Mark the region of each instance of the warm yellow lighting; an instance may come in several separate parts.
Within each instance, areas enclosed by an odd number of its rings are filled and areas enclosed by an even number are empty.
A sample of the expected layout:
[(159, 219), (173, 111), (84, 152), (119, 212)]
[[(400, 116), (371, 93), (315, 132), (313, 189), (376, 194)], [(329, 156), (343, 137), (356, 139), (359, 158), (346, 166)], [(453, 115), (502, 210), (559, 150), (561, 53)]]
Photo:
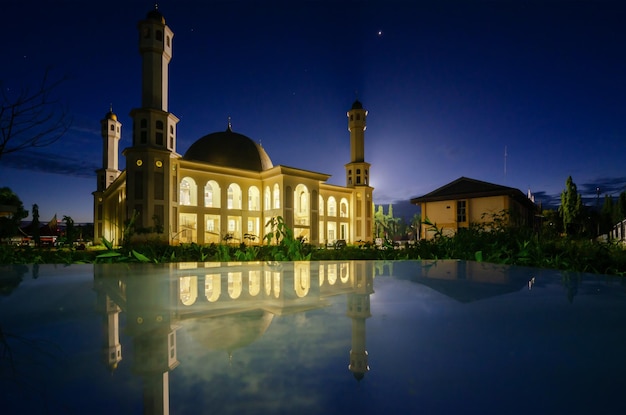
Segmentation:
[(155, 164), (157, 168), (161, 168), (163, 164), (162, 161), (158, 160), (155, 163)]
[(138, 166), (142, 166), (143, 163), (141, 159), (140, 159), (136, 161), (136, 165)]

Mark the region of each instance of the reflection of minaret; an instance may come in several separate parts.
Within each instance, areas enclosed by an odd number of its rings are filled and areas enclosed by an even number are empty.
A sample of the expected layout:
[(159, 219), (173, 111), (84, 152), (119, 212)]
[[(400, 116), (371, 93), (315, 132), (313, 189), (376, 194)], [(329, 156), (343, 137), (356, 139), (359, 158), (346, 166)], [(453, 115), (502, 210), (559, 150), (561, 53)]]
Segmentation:
[(171, 318), (170, 302), (172, 298), (175, 283), (169, 279), (157, 278), (139, 267), (132, 267), (132, 274), (126, 280), (126, 312), (127, 318), (126, 331), (133, 339), (133, 358), (132, 371), (141, 376), (143, 383), (143, 401), (145, 414), (169, 414), (169, 371), (178, 366), (176, 343), (176, 331), (177, 327), (172, 325)]
[(104, 361), (112, 372), (115, 370), (122, 359), (121, 346), (119, 339), (119, 314), (121, 310), (119, 306), (107, 295), (103, 293), (99, 293), (99, 300), (105, 303), (100, 305), (101, 309), (105, 314), (104, 316), (103, 333), (103, 353)]
[(354, 292), (347, 295), (347, 316), (352, 319), (352, 346), (350, 352), (350, 363), (348, 367), (357, 380), (361, 380), (369, 369), (368, 362), (368, 354), (366, 348), (366, 319), (371, 316), (370, 309), (370, 295), (374, 292), (373, 287), (373, 270), (372, 263), (364, 262), (354, 262)]

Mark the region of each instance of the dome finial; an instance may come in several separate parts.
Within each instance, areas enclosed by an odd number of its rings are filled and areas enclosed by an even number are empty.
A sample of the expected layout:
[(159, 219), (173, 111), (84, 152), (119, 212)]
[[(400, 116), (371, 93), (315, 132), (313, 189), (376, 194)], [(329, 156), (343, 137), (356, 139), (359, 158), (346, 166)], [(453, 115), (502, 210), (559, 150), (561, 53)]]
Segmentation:
[(155, 5), (155, 10), (159, 11), (158, 10), (158, 2), (155, 2), (154, 7)]
[(112, 107), (112, 103), (110, 103), (110, 113), (113, 113)]
[(228, 124), (227, 131), (231, 131), (232, 133), (232, 127), (231, 116), (228, 116)]

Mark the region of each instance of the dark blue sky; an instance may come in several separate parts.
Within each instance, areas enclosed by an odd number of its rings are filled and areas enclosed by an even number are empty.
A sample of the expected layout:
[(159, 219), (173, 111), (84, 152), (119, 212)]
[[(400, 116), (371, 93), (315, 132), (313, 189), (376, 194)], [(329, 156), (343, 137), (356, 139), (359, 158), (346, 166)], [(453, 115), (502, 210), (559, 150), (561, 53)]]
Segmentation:
[[(543, 205), (556, 204), (570, 174), (589, 205), (595, 203), (596, 186), (605, 194), (617, 195), (626, 187), (626, 93), (624, 48), (626, 44), (626, 7), (617, 1), (303, 1), (281, 2), (249, 1), (161, 1), (158, 6), (175, 35), (170, 70), (170, 111), (180, 118), (177, 150), (182, 154), (199, 137), (225, 128), (231, 115), (234, 130), (262, 143), (275, 165), (282, 164), (334, 175), (329, 182), (344, 185), (344, 164), (349, 161), (349, 138), (345, 114), (355, 99), (355, 90), (369, 113), (366, 137), (366, 160), (370, 162), (375, 203), (386, 204), (419, 196), (462, 176), (532, 191)], [(74, 118), (72, 130), (52, 147), (8, 156), (0, 161), (0, 185), (12, 187), (28, 209), (37, 202), (42, 218), (69, 215), (76, 221), (92, 221), (92, 196), (101, 159), (100, 120), (112, 105), (124, 126), (119, 150), (129, 145), (131, 134), (130, 110), (140, 105), (140, 58), (137, 48), (137, 24), (154, 5), (148, 1), (110, 1), (106, 2), (5, 0), (1, 3), (5, 38), (0, 76), (4, 91), (37, 84), (47, 66), (52, 66), (54, 75), (69, 77), (58, 92)]]

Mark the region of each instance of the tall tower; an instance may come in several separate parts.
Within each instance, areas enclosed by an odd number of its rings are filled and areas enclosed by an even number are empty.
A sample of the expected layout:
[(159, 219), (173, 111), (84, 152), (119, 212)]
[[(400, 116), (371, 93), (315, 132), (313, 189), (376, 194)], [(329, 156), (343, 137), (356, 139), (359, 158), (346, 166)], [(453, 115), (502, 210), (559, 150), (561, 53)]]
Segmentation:
[(103, 141), (103, 150), (102, 167), (96, 171), (97, 177), (97, 190), (93, 192), (94, 198), (94, 242), (98, 241), (103, 235), (104, 224), (105, 220), (104, 215), (104, 206), (105, 202), (104, 195), (105, 190), (118, 178), (121, 173), (119, 169), (119, 141), (121, 138), (121, 124), (111, 108), (101, 121), (101, 133)]
[(346, 183), (347, 187), (354, 188), (354, 199), (352, 204), (353, 208), (352, 215), (355, 219), (352, 231), (352, 241), (372, 241), (372, 201), (373, 189), (370, 185), (370, 164), (365, 161), (364, 133), (366, 129), (366, 120), (368, 113), (363, 107), (362, 103), (356, 99), (351, 108), (347, 113), (348, 121), (348, 129), (350, 133), (350, 144), (351, 162), (345, 165), (346, 171)]
[(176, 187), (176, 160), (181, 156), (176, 153), (176, 126), (179, 120), (172, 114), (168, 112), (168, 73), (169, 63), (172, 57), (172, 44), (173, 34), (161, 14), (156, 8), (147, 14), (146, 18), (138, 23), (139, 37), (139, 50), (142, 60), (142, 107), (131, 110), (130, 115), (133, 120), (133, 133), (132, 146), (125, 149), (123, 154), (126, 158), (126, 177), (127, 219), (134, 213), (138, 215), (135, 220), (135, 226), (159, 228), (167, 234), (171, 229), (176, 227), (175, 207), (177, 202)]
[(97, 191), (103, 192), (120, 174), (119, 165), (119, 141), (121, 138), (121, 123), (111, 109), (101, 121), (101, 133), (103, 140), (103, 151), (102, 168), (97, 171), (98, 182)]

